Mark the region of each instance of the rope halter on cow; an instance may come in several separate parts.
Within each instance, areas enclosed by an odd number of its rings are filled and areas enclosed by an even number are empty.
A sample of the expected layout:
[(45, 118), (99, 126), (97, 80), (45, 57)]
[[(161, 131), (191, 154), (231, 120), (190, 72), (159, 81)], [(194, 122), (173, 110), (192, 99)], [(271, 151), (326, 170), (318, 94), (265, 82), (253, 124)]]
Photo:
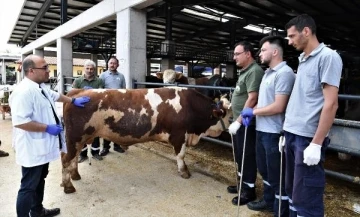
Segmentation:
[(222, 118), (224, 118), (226, 115), (226, 111), (223, 106), (223, 101), (219, 101), (217, 100), (219, 99), (214, 100), (217, 101), (212, 105), (214, 106), (213, 113), (216, 119), (217, 118), (219, 120), (222, 126), (223, 131), (227, 131), (226, 130), (225, 124)]

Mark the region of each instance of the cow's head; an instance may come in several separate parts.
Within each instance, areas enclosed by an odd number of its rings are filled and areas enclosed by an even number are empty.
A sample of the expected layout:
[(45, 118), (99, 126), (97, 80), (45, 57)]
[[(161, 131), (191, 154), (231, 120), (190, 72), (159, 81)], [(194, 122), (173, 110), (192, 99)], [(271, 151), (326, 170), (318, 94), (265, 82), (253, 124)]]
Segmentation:
[(176, 73), (175, 71), (171, 69), (168, 69), (164, 71), (163, 76), (163, 83), (171, 84), (175, 83), (176, 77)]
[(209, 128), (205, 133), (205, 134), (210, 136), (212, 137), (216, 137), (220, 135), (222, 131), (224, 131), (228, 128), (230, 124), (229, 120), (232, 114), (232, 112), (230, 108), (230, 103), (228, 99), (224, 96), (222, 96), (220, 100), (213, 105), (212, 119), (213, 118), (214, 118), (218, 119), (217, 123)]

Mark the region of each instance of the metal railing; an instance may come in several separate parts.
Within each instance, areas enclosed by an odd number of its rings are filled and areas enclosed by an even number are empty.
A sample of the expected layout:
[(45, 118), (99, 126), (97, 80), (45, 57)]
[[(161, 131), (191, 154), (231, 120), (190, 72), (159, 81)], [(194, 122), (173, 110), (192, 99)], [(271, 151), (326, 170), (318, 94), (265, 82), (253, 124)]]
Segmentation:
[[(133, 88), (136, 89), (138, 85), (161, 86), (174, 86), (194, 88), (204, 88), (211, 89), (226, 90), (233, 91), (235, 88), (224, 87), (202, 86), (195, 85), (173, 84), (154, 83), (148, 82), (138, 82), (135, 80), (133, 80)], [(349, 130), (349, 131), (353, 128), (354, 131), (349, 133), (354, 137), (360, 135), (360, 121), (352, 121), (339, 119), (335, 119), (332, 129), (333, 131), (338, 127)], [(347, 148), (339, 144), (335, 143), (331, 143), (328, 148), (331, 150), (340, 152), (360, 157), (360, 145), (358, 148), (357, 145), (359, 143), (354, 143), (352, 147)], [(349, 181), (356, 184), (360, 184), (360, 180), (359, 177), (355, 177), (334, 171), (325, 169), (326, 175), (334, 177), (342, 180)], [(209, 137), (202, 137), (201, 140), (210, 142), (232, 148), (232, 143)], [(360, 100), (360, 96), (352, 95), (339, 94), (339, 100)], [(338, 132), (334, 132), (335, 135), (342, 135)], [(344, 141), (343, 138), (339, 138), (340, 141)], [(360, 141), (360, 137), (359, 140), (353, 140), (356, 141)], [(332, 132), (330, 131), (330, 137)], [(349, 145), (347, 142), (345, 145)]]

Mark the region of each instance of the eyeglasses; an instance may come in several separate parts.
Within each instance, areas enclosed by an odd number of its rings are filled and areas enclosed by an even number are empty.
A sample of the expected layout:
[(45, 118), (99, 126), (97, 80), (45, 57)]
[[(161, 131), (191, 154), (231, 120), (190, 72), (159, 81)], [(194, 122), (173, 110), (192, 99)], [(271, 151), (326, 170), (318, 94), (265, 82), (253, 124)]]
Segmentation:
[(236, 52), (235, 51), (234, 56), (242, 55), (241, 54), (247, 51), (242, 51), (244, 52)]
[(38, 69), (47, 70), (45, 71), (49, 70), (49, 66), (47, 65), (39, 68), (31, 68), (34, 69)]

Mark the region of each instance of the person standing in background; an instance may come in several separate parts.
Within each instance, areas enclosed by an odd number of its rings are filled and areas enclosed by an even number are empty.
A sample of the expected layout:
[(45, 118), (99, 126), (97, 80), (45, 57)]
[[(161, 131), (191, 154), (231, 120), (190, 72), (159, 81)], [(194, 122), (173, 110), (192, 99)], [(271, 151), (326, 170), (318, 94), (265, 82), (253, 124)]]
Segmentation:
[[(86, 60), (84, 64), (84, 71), (85, 71), (84, 75), (79, 77), (75, 79), (72, 85), (73, 88), (84, 89), (91, 89), (104, 88), (104, 84), (102, 80), (95, 75), (96, 65), (93, 61), (89, 60)], [(99, 155), (100, 149), (100, 138), (96, 137), (93, 142), (91, 146), (91, 153), (93, 158), (97, 160), (103, 160), (103, 158)], [(88, 159), (87, 152), (87, 146), (88, 145), (84, 144), (84, 147), (81, 152), (79, 157), (79, 161), (77, 162), (81, 163)]]
[[(111, 57), (108, 62), (108, 70), (104, 72), (100, 75), (100, 79), (103, 80), (105, 89), (124, 89), (126, 88), (126, 84), (124, 75), (117, 71), (117, 69), (119, 65), (118, 59), (115, 57)], [(111, 141), (104, 139), (102, 152), (101, 150), (100, 155), (101, 156), (105, 156), (109, 153), (110, 145)], [(124, 149), (122, 149), (120, 145), (114, 143), (114, 151), (116, 151), (120, 153), (125, 153)]]

